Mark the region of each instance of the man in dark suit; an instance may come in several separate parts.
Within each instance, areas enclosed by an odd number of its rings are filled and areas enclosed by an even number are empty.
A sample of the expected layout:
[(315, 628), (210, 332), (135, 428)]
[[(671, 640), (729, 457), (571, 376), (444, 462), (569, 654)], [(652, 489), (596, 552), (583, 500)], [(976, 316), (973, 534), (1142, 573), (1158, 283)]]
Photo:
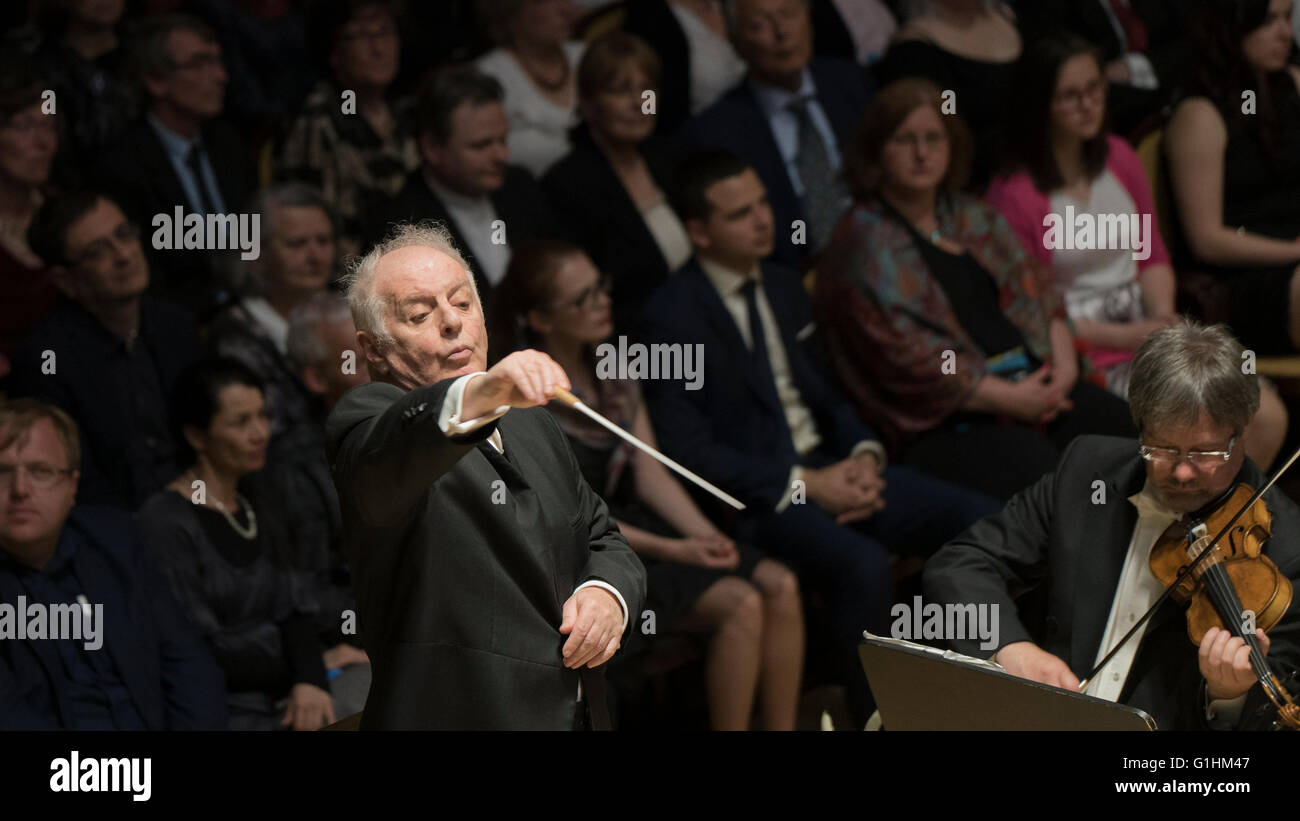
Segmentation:
[(27, 398), (0, 405), (0, 606), (15, 610), (8, 628), (29, 617), (32, 608), (45, 608), (49, 614), (43, 636), (0, 634), (0, 730), (65, 729), (170, 730), (183, 729), (223, 729), (227, 722), (222, 674), (150, 558), (126, 511), (73, 504), (77, 493), (79, 445), (76, 424), (62, 411)]
[(1109, 82), (1108, 103), (1111, 129), (1125, 136), (1161, 111), (1190, 67), (1191, 51), (1186, 22), (1188, 4), (1178, 0), (1036, 0), (1020, 4), (1017, 9), (1018, 25), (1027, 43), (1052, 30), (1064, 30), (1077, 35), (1094, 44), (1100, 51), (1105, 74)]
[(438, 73), (422, 90), (418, 101), (417, 124), (422, 168), (411, 175), (401, 192), (372, 218), (367, 234), (367, 245), (380, 241), (392, 224), (432, 219), (445, 223), (474, 273), (478, 290), (485, 295), (504, 277), (512, 249), (551, 233), (552, 226), (544, 196), (527, 169), (509, 164), (508, 129), (501, 86), (495, 79), (467, 66)]
[(203, 249), (156, 248), (154, 218), (161, 214), (173, 223), (177, 207), (185, 214), (233, 214), (243, 208), (254, 187), (254, 170), (241, 136), (221, 119), (227, 78), (215, 33), (202, 21), (182, 15), (165, 15), (146, 20), (133, 46), (139, 78), (147, 99), (146, 114), (106, 151), (93, 171), (97, 185), (112, 194), (149, 242), (155, 276), (154, 291), (183, 305), (203, 321), (207, 319), (223, 299), (226, 283), (222, 282), (217, 261), (238, 251), (239, 237), (225, 239), (226, 252), (216, 251), (215, 237), (206, 237)]
[(729, 148), (749, 161), (767, 189), (775, 219), (776, 235), (774, 259), (793, 266), (817, 253), (851, 200), (841, 167), (841, 147), (850, 139), (870, 98), (867, 72), (849, 59), (813, 58), (813, 33), (807, 0), (737, 0), (727, 4), (732, 42), (749, 69), (746, 79), (686, 125), (687, 140), (699, 147)]
[(482, 308), (468, 268), (441, 227), (407, 226), (362, 259), (348, 281), (359, 344), (375, 381), (350, 390), (335, 406), (327, 422), (328, 451), (339, 496), (362, 636), (371, 659), (373, 677), (362, 728), (557, 729), (608, 727), (602, 667), (637, 621), (645, 591), (645, 570), (609, 516), (605, 503), (587, 486), (565, 437), (548, 412), (539, 408), (567, 378), (556, 362), (538, 351), (514, 352), (486, 371), (487, 346)]
[(28, 236), (33, 249), (51, 265), (51, 273), (64, 293), (51, 312), (33, 326), (15, 354), (9, 388), (15, 396), (33, 396), (57, 405), (78, 420), (85, 442), (79, 503), (111, 505), (133, 510), (176, 475), (174, 432), (169, 422), (168, 397), (178, 374), (199, 357), (202, 346), (190, 315), (169, 303), (145, 293), (151, 273), (138, 236), (120, 208), (111, 199), (92, 193), (75, 193), (48, 200), (33, 219)]
[[(1002, 512), (978, 523), (933, 556), (923, 573), (926, 598), (939, 603), (992, 604), (998, 609), (1000, 641), (994, 659), (1015, 675), (1077, 691), (1081, 681), (1155, 602), (1164, 589), (1149, 569), (1149, 553), (1163, 533), (1182, 534), (1240, 481), (1258, 489), (1264, 476), (1246, 457), (1239, 438), (1260, 404), (1257, 376), (1242, 374), (1242, 346), (1220, 326), (1206, 328), (1189, 323), (1152, 333), (1134, 358), (1129, 397), (1141, 442), (1110, 437), (1082, 436), (1065, 452), (1056, 471), (1014, 497)], [(1116, 657), (1088, 682), (1087, 694), (1143, 709), (1165, 729), (1229, 728), (1250, 715), (1246, 696), (1260, 696), (1243, 639), (1212, 627), (1198, 647), (1190, 642), (1184, 608), (1168, 599)], [(1300, 508), (1275, 488), (1262, 497), (1273, 519), (1265, 552), (1292, 583), (1300, 582)], [(1256, 635), (1282, 677), (1300, 663), (1300, 612), (1293, 606), (1267, 636)], [(953, 641), (958, 650), (983, 656), (976, 641)]]
[(668, 454), (749, 506), (739, 524), (739, 536), (792, 564), (805, 586), (819, 590), (830, 600), (834, 634), (834, 662), (849, 690), (851, 710), (860, 727), (870, 714), (871, 701), (856, 651), (863, 629), (883, 633), (892, 596), (891, 551), (926, 556), (972, 521), (997, 509), (992, 500), (901, 467), (886, 467), (886, 452), (873, 432), (861, 422), (829, 374), (807, 294), (797, 273), (774, 263), (760, 263), (772, 247), (772, 213), (757, 175), (742, 159), (726, 152), (705, 152), (683, 163), (677, 205), (697, 255), (650, 299), (645, 316), (647, 342), (701, 346), (704, 358), (700, 383), (693, 390), (682, 380), (649, 380), (644, 387), (657, 437)]

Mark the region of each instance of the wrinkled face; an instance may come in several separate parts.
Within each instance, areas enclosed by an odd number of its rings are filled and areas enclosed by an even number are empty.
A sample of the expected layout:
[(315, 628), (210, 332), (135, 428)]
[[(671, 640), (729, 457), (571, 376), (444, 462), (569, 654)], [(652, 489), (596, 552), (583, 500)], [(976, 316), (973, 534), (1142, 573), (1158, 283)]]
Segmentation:
[(167, 48), (172, 68), (162, 76), (145, 78), (151, 94), (168, 102), (175, 108), (204, 120), (216, 117), (223, 111), (225, 87), (229, 78), (223, 65), (220, 47), (215, 41), (206, 41), (193, 31), (177, 30), (168, 35)]
[(214, 468), (229, 475), (240, 476), (259, 470), (264, 466), (270, 435), (270, 426), (261, 390), (241, 384), (229, 384), (220, 389), (218, 396), (218, 409), (206, 431), (198, 431), (187, 425), (185, 433), (190, 444), (197, 453), (203, 454)]
[(650, 90), (649, 77), (634, 63), (628, 60), (607, 84), (588, 101), (584, 101), (584, 114), (591, 127), (613, 142), (624, 143), (638, 143), (650, 136), (653, 132), (656, 120), (656, 114), (643, 112), (643, 91)]
[(1091, 55), (1083, 54), (1072, 57), (1061, 66), (1058, 76), (1051, 109), (1051, 128), (1054, 134), (1066, 135), (1082, 141), (1095, 137), (1102, 128), (1106, 107), (1106, 82), (1096, 61)]
[(396, 22), (388, 11), (379, 5), (362, 8), (357, 15), (339, 30), (331, 62), (339, 81), (344, 88), (355, 85), (386, 87), (396, 77), (400, 59), (400, 40)]
[[(350, 319), (338, 322), (318, 324), (315, 330), (327, 352), (327, 358), (321, 365), (313, 367), (326, 403), (331, 406), (351, 388), (370, 380), (367, 363), (358, 348), (354, 324)], [(348, 369), (351, 373), (345, 372), (345, 352), (353, 353), (347, 360), (353, 364)]]
[(1219, 424), (1203, 412), (1195, 425), (1155, 425), (1143, 431), (1141, 439), (1143, 444), (1154, 447), (1175, 448), (1180, 451), (1177, 461), (1168, 466), (1152, 461), (1146, 461), (1147, 476), (1157, 497), (1170, 509), (1182, 513), (1195, 511), (1217, 499), (1231, 486), (1244, 461), (1245, 451), (1239, 435), (1228, 461), (1216, 461), (1206, 466), (1197, 466), (1185, 457), (1188, 451), (1227, 451), (1234, 432), (1231, 427)]
[[(67, 455), (52, 423), (47, 419), (38, 419), (7, 448), (0, 452), (0, 548), (19, 558), (36, 558), (34, 550), (46, 549), (57, 537), (74, 504), (80, 472), (50, 474), (52, 471), (66, 471), (73, 467), (68, 464)], [(49, 556), (38, 557), (42, 564)]]
[(439, 181), (465, 196), (480, 196), (496, 191), (504, 185), (509, 156), (507, 141), (509, 127), (503, 104), (496, 102), (477, 104), (466, 102), (459, 105), (452, 111), (450, 135), (445, 143), (439, 143), (428, 132), (420, 138), (423, 157)]
[(408, 390), (447, 379), (486, 369), (487, 340), (482, 309), (474, 293), (468, 272), (443, 252), (425, 246), (410, 246), (390, 252), (379, 259), (372, 284), (375, 293), (385, 305), (385, 324), (395, 343), (382, 349), (375, 345), (372, 335), (363, 331), (357, 334), (375, 379), (390, 382)]
[(268, 286), (274, 289), (311, 292), (325, 288), (333, 271), (335, 253), (334, 234), (328, 215), (316, 207), (277, 207), (263, 218), (275, 220), (271, 240), (264, 254), (266, 268), (265, 275)]
[(884, 185), (888, 188), (909, 191), (932, 191), (938, 188), (948, 171), (950, 158), (950, 143), (939, 112), (929, 105), (923, 105), (912, 111), (885, 143), (882, 150), (881, 163)]
[(1266, 73), (1278, 71), (1286, 67), (1294, 37), (1291, 21), (1293, 0), (1271, 0), (1266, 18), (1260, 26), (1248, 34), (1242, 41), (1242, 51), (1247, 61), (1256, 71)]
[(49, 176), (52, 160), (58, 146), (58, 122), (55, 114), (43, 114), (41, 104), (37, 103), (17, 113), (0, 127), (0, 176), (21, 187), (35, 187), (43, 185)]
[(808, 66), (813, 54), (813, 35), (809, 9), (803, 0), (735, 0), (735, 25), (731, 36), (735, 49), (760, 79), (784, 78), (799, 74)]
[(550, 303), (530, 317), (534, 329), (550, 338), (564, 337), (580, 344), (599, 343), (608, 337), (612, 330), (611, 302), (607, 281), (584, 252), (567, 256), (555, 276)]
[(75, 299), (83, 303), (99, 303), (138, 298), (149, 285), (149, 271), (138, 233), (118, 207), (108, 200), (100, 199), (92, 210), (68, 228), (64, 241), (66, 265), (71, 275), (67, 278)]
[(738, 175), (721, 180), (708, 187), (705, 193), (711, 207), (707, 221), (690, 220), (689, 229), (693, 243), (713, 256), (731, 261), (749, 260), (756, 261), (771, 253), (774, 242), (773, 214), (763, 184), (753, 169), (747, 169)]

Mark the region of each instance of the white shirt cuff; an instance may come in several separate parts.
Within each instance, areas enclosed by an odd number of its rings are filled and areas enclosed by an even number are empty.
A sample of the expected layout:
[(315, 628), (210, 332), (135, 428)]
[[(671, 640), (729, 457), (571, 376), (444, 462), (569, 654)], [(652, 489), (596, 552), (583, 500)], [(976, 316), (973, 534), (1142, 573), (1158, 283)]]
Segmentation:
[(875, 455), (878, 462), (878, 466), (881, 471), (885, 469), (887, 462), (887, 454), (883, 446), (879, 441), (871, 440), (864, 440), (856, 444), (850, 452), (850, 458), (855, 457), (864, 452), (869, 452)]
[(469, 420), (461, 420), (462, 403), (465, 387), (471, 379), (482, 375), (487, 372), (475, 372), (461, 377), (452, 384), (445, 396), (438, 422), (440, 430), (447, 435), (461, 435), (469, 433), (501, 417), (510, 409), (510, 405), (503, 405), (496, 408), (492, 413)]
[(1148, 90), (1154, 90), (1159, 88), (1159, 81), (1155, 71), (1149, 60), (1143, 53), (1131, 52), (1124, 55), (1124, 60), (1129, 69), (1130, 75), (1129, 85), (1138, 88)]
[(606, 590), (613, 594), (621, 606), (623, 614), (623, 626), (620, 635), (625, 634), (628, 623), (628, 611), (626, 603), (619, 591), (611, 585), (605, 582), (598, 580), (590, 580), (581, 584), (574, 590), (574, 594), (586, 587), (598, 587)]
[(1226, 699), (1210, 700), (1207, 707), (1206, 714), (1207, 722), (1212, 729), (1229, 729), (1234, 726), (1239, 718), (1248, 694), (1244, 694), (1234, 699)]

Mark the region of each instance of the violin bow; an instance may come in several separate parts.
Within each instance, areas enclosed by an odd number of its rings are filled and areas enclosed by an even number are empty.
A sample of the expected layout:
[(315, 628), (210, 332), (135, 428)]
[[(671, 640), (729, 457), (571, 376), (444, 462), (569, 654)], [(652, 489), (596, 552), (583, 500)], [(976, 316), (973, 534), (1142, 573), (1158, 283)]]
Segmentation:
[(592, 409), (570, 392), (556, 384), (553, 388), (555, 395), (555, 399), (587, 416), (607, 429), (729, 505), (738, 510), (745, 510), (746, 506), (740, 501), (634, 436)]

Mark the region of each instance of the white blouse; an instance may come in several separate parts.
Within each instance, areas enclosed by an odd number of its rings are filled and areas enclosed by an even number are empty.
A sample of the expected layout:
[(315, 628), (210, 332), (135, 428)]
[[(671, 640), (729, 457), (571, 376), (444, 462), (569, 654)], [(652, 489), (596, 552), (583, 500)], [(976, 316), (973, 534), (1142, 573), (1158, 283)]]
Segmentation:
[(503, 48), (494, 49), (478, 59), (476, 65), (480, 71), (492, 76), (500, 82), (504, 91), (504, 105), (509, 125), (508, 145), (511, 163), (522, 165), (539, 177), (570, 150), (569, 132), (578, 122), (576, 107), (576, 79), (577, 68), (585, 49), (585, 42), (566, 42), (563, 47), (570, 65), (569, 85), (575, 102), (573, 107), (566, 108), (557, 105), (544, 96), (515, 58)]

